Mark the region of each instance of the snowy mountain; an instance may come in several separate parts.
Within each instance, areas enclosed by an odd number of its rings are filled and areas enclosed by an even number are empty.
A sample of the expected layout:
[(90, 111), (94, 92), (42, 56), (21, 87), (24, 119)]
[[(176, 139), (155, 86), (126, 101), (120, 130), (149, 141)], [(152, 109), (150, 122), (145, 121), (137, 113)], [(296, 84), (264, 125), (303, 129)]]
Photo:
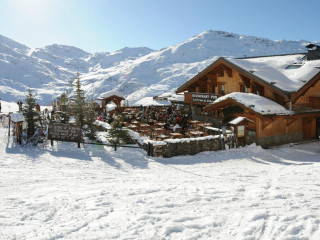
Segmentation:
[(115, 52), (88, 53), (76, 47), (53, 44), (42, 48), (33, 49), (0, 35), (0, 98), (10, 101), (14, 101), (25, 98), (25, 92), (29, 86), (34, 89), (41, 104), (48, 104), (63, 91), (72, 92), (72, 86), (77, 70), (80, 74), (83, 88), (89, 98), (97, 98), (101, 93), (113, 90), (123, 93), (132, 104), (143, 97), (159, 95), (164, 92), (174, 91), (179, 86), (210, 64), (219, 56), (234, 57), (252, 56), (306, 52), (304, 45), (310, 42), (304, 40), (296, 41), (275, 41), (263, 38), (242, 35), (220, 31), (206, 31), (182, 43), (159, 50), (153, 50), (145, 47), (137, 48), (124, 48)]

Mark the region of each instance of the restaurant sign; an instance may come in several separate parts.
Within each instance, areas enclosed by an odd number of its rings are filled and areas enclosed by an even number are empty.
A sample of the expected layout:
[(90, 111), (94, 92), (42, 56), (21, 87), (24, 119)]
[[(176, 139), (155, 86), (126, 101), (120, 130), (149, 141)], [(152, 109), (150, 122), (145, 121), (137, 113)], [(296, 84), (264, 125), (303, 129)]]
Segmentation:
[(192, 102), (210, 103), (212, 103), (217, 99), (217, 95), (212, 94), (198, 93), (192, 93)]

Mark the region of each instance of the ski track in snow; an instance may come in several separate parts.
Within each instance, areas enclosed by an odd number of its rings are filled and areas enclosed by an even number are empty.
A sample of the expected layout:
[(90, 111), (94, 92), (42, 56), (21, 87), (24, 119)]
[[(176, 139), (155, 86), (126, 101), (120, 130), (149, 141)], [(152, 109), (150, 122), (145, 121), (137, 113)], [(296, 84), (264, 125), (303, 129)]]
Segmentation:
[(265, 150), (255, 146), (216, 152), (205, 152), (192, 156), (179, 156), (168, 159), (147, 157), (143, 150), (121, 148), (115, 152), (109, 147), (87, 145), (78, 149), (76, 143), (57, 143), (52, 147), (47, 144), (36, 147), (19, 147), (7, 134), (8, 128), (0, 128), (0, 239), (120, 239), (263, 239), (268, 240), (277, 239), (320, 239), (320, 179), (320, 143), (316, 142), (302, 145)]

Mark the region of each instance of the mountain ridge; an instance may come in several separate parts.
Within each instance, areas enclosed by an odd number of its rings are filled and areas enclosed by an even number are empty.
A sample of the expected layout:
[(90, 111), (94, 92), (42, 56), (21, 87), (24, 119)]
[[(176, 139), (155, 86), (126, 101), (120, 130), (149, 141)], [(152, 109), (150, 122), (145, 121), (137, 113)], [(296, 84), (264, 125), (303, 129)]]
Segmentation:
[(82, 86), (89, 98), (97, 99), (101, 93), (114, 90), (123, 93), (132, 105), (143, 97), (159, 95), (164, 92), (171, 92), (209, 65), (220, 56), (229, 57), (242, 57), (285, 54), (306, 52), (305, 45), (311, 42), (303, 40), (294, 41), (290, 40), (273, 40), (251, 36), (247, 36), (230, 32), (209, 30), (192, 37), (184, 42), (158, 50), (154, 50), (146, 47), (130, 48), (126, 47), (113, 52), (89, 53), (79, 48), (71, 46), (54, 44), (39, 48), (33, 49), (0, 35), (0, 98), (12, 101), (25, 98), (25, 92), (29, 86), (34, 89), (41, 104), (50, 104), (51, 100), (57, 97), (64, 91), (72, 92), (72, 83), (78, 71), (80, 73)]

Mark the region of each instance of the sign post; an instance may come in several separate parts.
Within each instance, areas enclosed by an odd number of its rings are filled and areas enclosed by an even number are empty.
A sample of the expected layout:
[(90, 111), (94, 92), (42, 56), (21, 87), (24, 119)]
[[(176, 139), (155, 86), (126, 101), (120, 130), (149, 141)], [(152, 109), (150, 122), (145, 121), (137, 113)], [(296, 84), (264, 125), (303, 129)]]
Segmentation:
[(80, 143), (82, 140), (82, 135), (81, 126), (69, 124), (65, 124), (55, 123), (49, 125), (48, 137), (51, 141), (51, 145), (53, 145), (53, 140), (59, 141), (76, 142), (78, 143), (78, 148), (80, 148)]

